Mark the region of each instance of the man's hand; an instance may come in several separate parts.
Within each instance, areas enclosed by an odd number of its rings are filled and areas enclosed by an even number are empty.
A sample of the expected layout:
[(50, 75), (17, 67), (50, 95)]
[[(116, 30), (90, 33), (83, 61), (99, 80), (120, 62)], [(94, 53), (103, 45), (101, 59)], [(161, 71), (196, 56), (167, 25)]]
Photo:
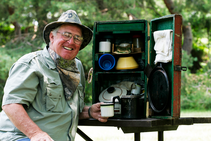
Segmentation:
[(31, 137), (31, 141), (55, 141), (45, 132), (40, 132), (35, 134)]
[(101, 103), (95, 103), (97, 104), (93, 104), (90, 108), (91, 108), (90, 111), (91, 116), (96, 119), (100, 121), (101, 122), (107, 122), (108, 118), (109, 117), (102, 117), (101, 115), (101, 111), (100, 107)]

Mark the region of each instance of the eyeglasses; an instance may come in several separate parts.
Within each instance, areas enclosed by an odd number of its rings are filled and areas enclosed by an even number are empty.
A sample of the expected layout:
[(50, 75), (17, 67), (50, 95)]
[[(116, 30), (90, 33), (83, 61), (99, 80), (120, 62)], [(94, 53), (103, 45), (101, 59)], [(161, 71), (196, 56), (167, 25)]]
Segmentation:
[(73, 36), (72, 33), (68, 32), (64, 32), (62, 33), (57, 31), (58, 34), (59, 32), (62, 36), (62, 39), (66, 41), (68, 41), (73, 37), (75, 45), (76, 44), (81, 45), (83, 41), (83, 37), (76, 35)]

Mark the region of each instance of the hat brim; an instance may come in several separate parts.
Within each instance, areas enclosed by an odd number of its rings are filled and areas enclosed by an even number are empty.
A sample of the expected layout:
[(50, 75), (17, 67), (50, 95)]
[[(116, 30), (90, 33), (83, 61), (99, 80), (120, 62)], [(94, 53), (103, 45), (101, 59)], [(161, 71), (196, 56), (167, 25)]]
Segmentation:
[(81, 26), (83, 36), (83, 40), (84, 39), (82, 44), (81, 45), (80, 50), (81, 50), (87, 46), (91, 40), (93, 35), (93, 33), (91, 29), (86, 26), (79, 24), (71, 22), (62, 22), (54, 21), (56, 22), (52, 22), (46, 25), (43, 31), (43, 36), (44, 40), (46, 43), (48, 45), (50, 41), (49, 36), (50, 32), (54, 29), (62, 25), (63, 24), (74, 24), (79, 26), (80, 28)]

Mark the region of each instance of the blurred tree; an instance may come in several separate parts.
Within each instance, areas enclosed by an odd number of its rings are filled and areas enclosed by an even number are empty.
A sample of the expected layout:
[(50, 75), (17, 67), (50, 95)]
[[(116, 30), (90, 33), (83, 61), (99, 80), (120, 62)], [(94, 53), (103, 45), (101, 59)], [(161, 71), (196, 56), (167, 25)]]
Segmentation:
[[(169, 11), (169, 13), (174, 14), (181, 14), (183, 17), (183, 28), (182, 26), (184, 36), (183, 49), (187, 51), (190, 55), (192, 49), (192, 45), (193, 37), (192, 30), (193, 28), (196, 32), (201, 34), (197, 34), (194, 31), (194, 37), (200, 38), (201, 37), (205, 35), (209, 38), (210, 26), (211, 22), (210, 5), (211, 7), (210, 0), (199, 0), (201, 1), (193, 0), (182, 0), (178, 1), (172, 0), (164, 0), (164, 2)], [(203, 28), (204, 30), (204, 31), (202, 30)], [(206, 33), (207, 31), (207, 35)]]
[[(55, 1), (47, 0), (43, 1), (43, 0), (2, 0), (0, 4), (2, 8), (0, 11), (5, 14), (0, 14), (0, 18), (8, 23), (12, 23), (15, 28), (15, 35), (21, 35), (20, 28), (25, 29), (21, 32), (33, 32), (33, 30), (29, 31), (38, 22), (38, 32), (36, 33), (38, 36), (42, 36), (42, 31), (45, 25), (50, 22), (56, 20), (61, 13), (69, 9), (73, 9), (77, 11), (81, 19), (82, 23), (86, 23), (91, 29), (94, 22), (97, 21), (120, 20), (137, 19), (144, 19), (149, 21), (151, 19), (170, 14), (182, 14), (184, 22), (183, 27), (184, 40), (183, 41), (183, 49), (189, 52), (192, 50), (193, 35), (195, 38), (196, 32), (201, 34), (196, 36), (199, 37), (206, 32), (206, 35), (209, 35), (211, 19), (210, 11), (209, 7), (211, 6), (209, 0), (203, 0), (199, 1), (195, 0), (130, 0), (132, 1), (124, 0), (119, 0), (115, 1), (111, 0), (79, 0), (75, 1), (69, 0), (53, 0)], [(190, 32), (194, 29), (194, 33)]]
[[(15, 35), (19, 37), (21, 36), (21, 28), (20, 24), (16, 21), (12, 21), (13, 26), (14, 24), (15, 30)], [(7, 6), (7, 7), (9, 14), (9, 15), (13, 15), (14, 13), (14, 8)]]

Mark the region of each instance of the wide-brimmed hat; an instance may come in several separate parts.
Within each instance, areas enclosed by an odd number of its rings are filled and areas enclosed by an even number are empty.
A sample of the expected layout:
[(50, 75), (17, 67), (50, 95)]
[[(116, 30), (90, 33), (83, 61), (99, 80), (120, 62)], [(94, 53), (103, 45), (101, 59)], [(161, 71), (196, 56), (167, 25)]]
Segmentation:
[(74, 10), (69, 10), (65, 12), (64, 12), (57, 21), (52, 22), (48, 24), (44, 27), (43, 34), (44, 39), (47, 45), (48, 45), (50, 41), (49, 36), (50, 32), (54, 29), (62, 25), (62, 24), (66, 24), (70, 23), (71, 24), (75, 24), (81, 27), (83, 36), (83, 40), (84, 39), (82, 44), (81, 45), (80, 50), (84, 48), (84, 47), (88, 45), (92, 38), (93, 33), (91, 29), (86, 26), (82, 25), (82, 24), (77, 14)]

